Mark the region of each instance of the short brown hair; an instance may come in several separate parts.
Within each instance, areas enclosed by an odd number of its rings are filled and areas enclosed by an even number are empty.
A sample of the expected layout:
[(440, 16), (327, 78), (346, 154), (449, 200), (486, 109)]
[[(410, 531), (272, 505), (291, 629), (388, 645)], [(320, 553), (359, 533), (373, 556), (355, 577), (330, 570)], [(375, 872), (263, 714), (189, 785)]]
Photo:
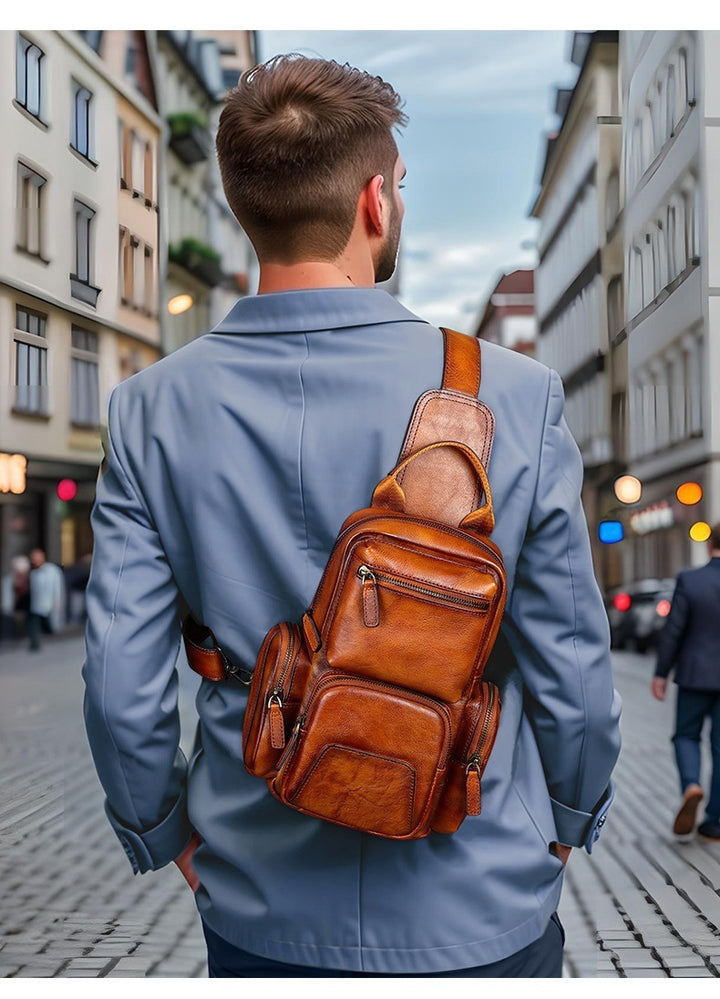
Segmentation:
[(720, 521), (711, 528), (711, 534), (709, 540), (712, 550), (720, 550)]
[(245, 72), (226, 98), (217, 133), (216, 146), (225, 194), (230, 207), (262, 257), (283, 263), (292, 263), (304, 258), (335, 260), (347, 245), (354, 224), (357, 200), (364, 185), (378, 173), (390, 180), (398, 154), (392, 130), (407, 123), (399, 95), (386, 81), (345, 64), (291, 54), (278, 56)]

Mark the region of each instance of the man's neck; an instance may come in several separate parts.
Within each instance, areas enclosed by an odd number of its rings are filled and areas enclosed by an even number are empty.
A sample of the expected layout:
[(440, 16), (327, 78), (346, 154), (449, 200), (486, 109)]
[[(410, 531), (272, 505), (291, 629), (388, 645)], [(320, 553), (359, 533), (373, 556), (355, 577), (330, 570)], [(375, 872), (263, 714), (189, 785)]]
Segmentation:
[(261, 264), (258, 288), (258, 294), (264, 294), (291, 290), (338, 287), (373, 287), (375, 283), (371, 267), (354, 266), (318, 261), (308, 261), (290, 265), (271, 263)]

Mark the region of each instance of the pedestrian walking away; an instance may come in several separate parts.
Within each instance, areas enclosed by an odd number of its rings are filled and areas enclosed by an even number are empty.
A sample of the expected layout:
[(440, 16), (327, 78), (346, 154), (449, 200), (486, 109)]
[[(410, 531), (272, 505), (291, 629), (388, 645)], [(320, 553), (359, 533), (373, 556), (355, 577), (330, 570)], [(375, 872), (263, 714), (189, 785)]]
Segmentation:
[(60, 567), (48, 561), (45, 552), (38, 547), (30, 552), (29, 601), (26, 625), (30, 650), (39, 651), (41, 647), (41, 634), (51, 634), (59, 630), (64, 619), (64, 610), (65, 590), (63, 574)]
[[(136, 874), (175, 862), (194, 892), (213, 977), (348, 977), (355, 976), (557, 977), (562, 973), (563, 933), (557, 912), (568, 857), (574, 847), (592, 850), (613, 797), (612, 775), (619, 751), (619, 699), (612, 685), (608, 621), (594, 573), (581, 497), (583, 462), (563, 416), (563, 386), (554, 371), (519, 353), (483, 341), (479, 397), (494, 415), (494, 444), (486, 475), (497, 515), (491, 540), (503, 555), (506, 596), (499, 634), (483, 675), (498, 691), (501, 706), (496, 739), (480, 784), (468, 773), (469, 813), (454, 832), (431, 832), (403, 840), (350, 827), (290, 808), (243, 765), (243, 728), (252, 673), (265, 635), (277, 622), (304, 622), (298, 643), (311, 647), (316, 639), (308, 614), (341, 526), (353, 512), (367, 508), (378, 484), (397, 466), (416, 401), (444, 383), (444, 333), (376, 286), (392, 276), (399, 255), (406, 173), (397, 145), (406, 117), (400, 96), (386, 81), (351, 66), (295, 55), (274, 58), (244, 74), (228, 94), (215, 139), (226, 199), (254, 246), (259, 263), (258, 293), (242, 298), (213, 329), (112, 389), (106, 452), (92, 516), (94, 554), (86, 593), (85, 721), (106, 811)], [(223, 654), (224, 673), (202, 681), (195, 744), (188, 762), (180, 751), (176, 664), (187, 611)], [(403, 583), (357, 568), (361, 625), (374, 635), (395, 606)], [(357, 801), (380, 793), (364, 776), (378, 763), (371, 753), (358, 754), (351, 791), (344, 788), (330, 746), (326, 771)], [(267, 706), (273, 747), (286, 746), (285, 759), (307, 735), (284, 731), (282, 686)], [(420, 786), (409, 764), (382, 761), (404, 787)], [(417, 696), (418, 716), (431, 700)]]
[[(693, 833), (701, 804), (705, 799), (705, 814), (696, 831), (703, 837), (720, 841), (720, 619), (717, 614), (720, 603), (720, 522), (712, 528), (708, 544), (709, 561), (702, 567), (682, 572), (678, 576), (669, 614), (660, 637), (655, 672), (652, 682), (652, 693), (659, 700), (665, 700), (668, 678), (672, 672), (677, 689), (675, 727), (672, 738), (680, 784), (681, 800), (672, 831), (679, 836), (687, 836)], [(701, 783), (701, 768), (703, 727), (710, 718), (710, 748), (712, 769), (707, 799)]]

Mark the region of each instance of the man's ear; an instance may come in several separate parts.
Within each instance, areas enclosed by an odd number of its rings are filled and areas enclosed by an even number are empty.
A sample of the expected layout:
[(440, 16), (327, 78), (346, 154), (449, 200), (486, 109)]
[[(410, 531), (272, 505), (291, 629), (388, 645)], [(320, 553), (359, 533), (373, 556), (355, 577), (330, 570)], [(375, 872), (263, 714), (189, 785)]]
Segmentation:
[(366, 185), (363, 191), (365, 201), (366, 215), (369, 227), (377, 235), (382, 235), (384, 231), (386, 209), (382, 194), (384, 179), (383, 175), (377, 174)]

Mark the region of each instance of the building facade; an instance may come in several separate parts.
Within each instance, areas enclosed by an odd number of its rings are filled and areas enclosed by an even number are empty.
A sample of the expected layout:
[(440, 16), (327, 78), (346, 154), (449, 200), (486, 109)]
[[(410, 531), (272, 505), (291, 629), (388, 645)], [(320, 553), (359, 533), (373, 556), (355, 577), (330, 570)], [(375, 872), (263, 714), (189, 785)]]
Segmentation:
[(163, 297), (164, 351), (171, 352), (209, 329), (223, 317), (239, 295), (248, 293), (252, 251), (248, 240), (225, 202), (213, 144), (225, 93), (237, 80), (238, 70), (251, 64), (253, 32), (224, 32), (197, 34), (190, 31), (157, 31), (154, 35), (158, 58), (161, 110), (169, 130), (163, 171), (167, 179), (167, 209), (163, 231), (168, 247), (168, 262), (164, 278)]
[[(5, 222), (0, 239), (0, 326), (4, 343), (0, 355), (0, 381), (9, 388), (0, 401), (0, 467), (11, 471), (0, 475), (0, 572), (7, 574), (12, 557), (40, 545), (52, 560), (68, 567), (92, 549), (89, 515), (101, 455), (101, 420), (108, 392), (121, 377), (159, 358), (161, 347), (158, 294), (159, 241), (156, 164), (162, 126), (153, 98), (152, 71), (146, 52), (139, 52), (130, 70), (127, 52), (138, 44), (134, 32), (0, 31), (0, 125), (4, 139), (0, 157), (0, 217)], [(137, 184), (125, 186), (125, 129), (142, 138), (142, 170)], [(123, 253), (123, 234), (128, 233), (135, 255)], [(103, 49), (115, 53), (106, 62)], [(123, 63), (119, 74), (112, 60)], [(138, 83), (144, 75), (145, 93)]]
[(536, 357), (560, 373), (565, 388), (567, 420), (582, 453), (585, 470), (583, 500), (591, 531), (596, 573), (607, 586), (618, 571), (613, 554), (599, 541), (597, 529), (605, 503), (604, 498), (622, 460), (623, 434), (619, 430), (625, 406), (623, 348), (614, 346), (613, 334), (622, 325), (623, 277), (622, 233), (620, 228), (622, 134), (618, 72), (618, 32), (573, 33), (570, 57), (579, 70), (574, 89), (557, 91), (556, 112), (561, 120), (557, 132), (548, 139), (537, 198), (531, 214), (539, 220), (538, 261), (535, 271), (535, 305), (538, 327)]
[[(626, 343), (629, 411), (628, 468), (642, 483), (642, 498), (627, 515), (626, 578), (673, 575), (679, 568), (706, 560), (705, 546), (692, 541), (688, 533), (693, 523), (720, 521), (720, 216), (720, 73), (717, 68), (720, 46), (718, 31), (621, 32), (620, 52), (624, 128), (623, 155), (624, 200), (623, 229), (626, 302), (624, 329), (616, 337)], [(703, 498), (689, 506), (678, 502), (676, 490), (686, 480), (700, 484)]]
[(533, 356), (535, 352), (536, 330), (536, 322), (534, 300), (534, 271), (523, 269), (504, 274), (499, 278), (489, 296), (473, 333), (478, 337), (528, 355)]

